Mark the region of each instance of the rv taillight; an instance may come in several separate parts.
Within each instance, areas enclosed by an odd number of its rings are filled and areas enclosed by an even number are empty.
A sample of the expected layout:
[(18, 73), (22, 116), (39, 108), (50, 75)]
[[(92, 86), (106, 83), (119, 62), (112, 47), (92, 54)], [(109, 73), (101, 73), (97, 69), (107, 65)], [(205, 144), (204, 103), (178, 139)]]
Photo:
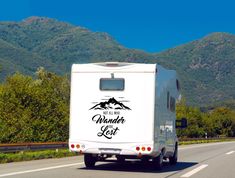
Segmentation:
[(139, 145), (138, 147), (137, 145), (136, 150), (139, 151), (140, 149)]
[(151, 151), (151, 147), (147, 147), (147, 151)]
[(145, 147), (140, 148), (143, 150), (141, 151), (145, 151)]
[(78, 145), (77, 143), (76, 148), (79, 149), (80, 147), (79, 143)]
[(71, 145), (72, 150), (75, 146), (74, 144), (71, 144)]

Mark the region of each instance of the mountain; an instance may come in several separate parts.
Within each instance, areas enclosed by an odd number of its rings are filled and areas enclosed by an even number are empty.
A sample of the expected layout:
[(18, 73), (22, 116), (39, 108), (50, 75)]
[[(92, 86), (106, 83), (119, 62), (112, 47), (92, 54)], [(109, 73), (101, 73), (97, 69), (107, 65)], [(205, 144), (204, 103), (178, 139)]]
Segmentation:
[(213, 33), (203, 38), (177, 47), (160, 53), (155, 55), (157, 57), (157, 61), (166, 67), (175, 69), (179, 73), (181, 80), (183, 84), (183, 92), (189, 103), (194, 104), (201, 106), (207, 105), (211, 105), (222, 102), (228, 100), (234, 100), (235, 98), (235, 35), (230, 34), (226, 33)]
[(160, 64), (168, 68), (177, 70), (181, 80), (182, 95), (186, 97), (188, 104), (200, 106), (210, 106), (228, 101), (234, 102), (235, 98), (235, 35), (224, 33), (213, 33), (201, 39), (158, 53), (149, 53), (139, 50), (125, 48), (109, 35), (103, 32), (93, 32), (85, 28), (58, 21), (59, 20), (43, 17), (31, 17), (19, 22), (0, 22), (0, 81), (4, 80), (6, 76), (20, 70), (23, 74), (33, 75), (38, 67), (43, 66), (48, 70), (60, 74), (70, 73), (71, 63), (82, 63), (108, 61), (155, 63)]
[(22, 47), (13, 45), (13, 44), (3, 40), (0, 37), (0, 66), (2, 66), (0, 70), (1, 71), (0, 75), (0, 79), (4, 79), (6, 75), (12, 74), (13, 73), (17, 71), (20, 71), (26, 74), (31, 74), (35, 72), (39, 66), (43, 66), (48, 69), (53, 70), (54, 69), (52, 63), (45, 58), (41, 56), (36, 53), (33, 53), (29, 51)]
[[(141, 50), (128, 49), (119, 44), (110, 36), (106, 33), (100, 32), (92, 32), (87, 29), (44, 17), (31, 17), (19, 22), (0, 22), (0, 38), (3, 42), (8, 44), (19, 51), (20, 55), (16, 52), (12, 54), (10, 50), (2, 49), (3, 53), (0, 55), (1, 63), (3, 66), (3, 75), (1, 75), (0, 79), (4, 79), (6, 74), (12, 73), (17, 70), (27, 73), (33, 74), (36, 68), (40, 66), (44, 66), (49, 70), (60, 74), (69, 73), (72, 63), (84, 63), (102, 61), (109, 61), (113, 60), (124, 61), (128, 61), (132, 62), (136, 60), (144, 60), (153, 59), (153, 55), (150, 55)], [(4, 61), (8, 62), (9, 58), (17, 63), (16, 67), (11, 67), (12, 62), (5, 67)], [(27, 66), (27, 69), (23, 70), (29, 61), (35, 63)], [(24, 56), (20, 54), (24, 52)], [(25, 55), (26, 53), (30, 55)]]
[(110, 109), (121, 110), (131, 110), (130, 108), (126, 106), (122, 103), (118, 101), (115, 98), (111, 97), (113, 98), (109, 98), (109, 100), (104, 102), (101, 102), (97, 104), (91, 108), (89, 109), (92, 110), (106, 110)]

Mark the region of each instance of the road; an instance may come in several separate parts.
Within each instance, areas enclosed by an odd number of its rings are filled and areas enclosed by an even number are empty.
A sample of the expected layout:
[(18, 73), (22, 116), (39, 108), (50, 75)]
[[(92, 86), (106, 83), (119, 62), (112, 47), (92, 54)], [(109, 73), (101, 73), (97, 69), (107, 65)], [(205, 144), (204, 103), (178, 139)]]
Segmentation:
[(55, 159), (40, 160), (23, 162), (2, 164), (0, 166), (0, 177), (17, 178), (81, 178), (90, 178), (94, 177), (99, 178), (104, 178), (108, 177), (117, 178), (131, 177), (140, 178), (146, 177), (151, 178), (151, 177), (158, 178), (179, 178), (183, 177), (202, 178), (231, 178), (235, 177), (235, 142), (225, 142), (221, 143), (215, 143), (194, 145), (182, 146), (179, 149), (179, 162), (174, 167), (165, 162), (163, 170), (159, 171), (148, 165), (146, 166), (138, 162), (128, 162), (124, 164), (101, 162), (97, 163), (95, 169), (86, 169), (83, 162), (83, 156), (79, 156), (67, 158)]

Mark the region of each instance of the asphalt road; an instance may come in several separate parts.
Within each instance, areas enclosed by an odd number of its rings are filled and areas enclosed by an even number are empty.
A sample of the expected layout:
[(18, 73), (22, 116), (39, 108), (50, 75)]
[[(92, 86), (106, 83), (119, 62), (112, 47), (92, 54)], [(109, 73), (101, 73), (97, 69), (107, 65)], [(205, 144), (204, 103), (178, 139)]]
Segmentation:
[(139, 162), (128, 162), (124, 164), (101, 162), (97, 163), (95, 169), (86, 169), (83, 162), (83, 156), (69, 157), (71, 158), (54, 159), (31, 161), (15, 163), (1, 164), (0, 167), (0, 177), (29, 178), (90, 178), (94, 177), (99, 178), (109, 177), (114, 178), (130, 177), (141, 178), (145, 177), (164, 178), (178, 178), (182, 177), (205, 178), (235, 178), (235, 142), (224, 142), (222, 143), (218, 143), (182, 146), (179, 149), (179, 162), (174, 167), (165, 162), (163, 170), (159, 171), (148, 165), (144, 165)]

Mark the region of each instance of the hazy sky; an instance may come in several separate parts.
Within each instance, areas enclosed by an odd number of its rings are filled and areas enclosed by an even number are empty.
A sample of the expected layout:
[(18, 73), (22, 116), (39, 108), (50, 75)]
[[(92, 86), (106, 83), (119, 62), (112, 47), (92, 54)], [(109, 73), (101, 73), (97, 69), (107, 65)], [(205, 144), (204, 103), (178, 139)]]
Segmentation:
[(101, 31), (109, 33), (112, 36), (120, 43), (126, 47), (142, 49), (151, 52), (158, 52), (202, 37), (212, 32), (226, 32), (235, 33), (235, 1), (221, 0), (222, 1), (212, 0), (164, 0), (160, 1), (156, 0), (60, 0), (0, 0), (0, 21), (19, 21), (30, 16), (43, 16), (55, 18), (59, 20), (69, 22), (73, 24), (85, 27), (93, 31)]

